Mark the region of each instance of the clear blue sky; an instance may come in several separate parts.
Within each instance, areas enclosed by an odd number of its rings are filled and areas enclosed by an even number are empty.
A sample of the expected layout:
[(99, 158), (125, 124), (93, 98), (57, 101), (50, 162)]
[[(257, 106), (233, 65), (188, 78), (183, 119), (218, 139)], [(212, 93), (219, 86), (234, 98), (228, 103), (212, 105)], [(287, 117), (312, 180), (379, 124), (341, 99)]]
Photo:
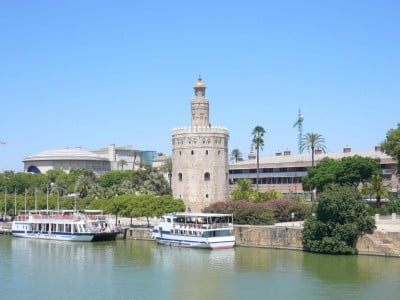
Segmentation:
[(252, 128), (261, 124), (267, 131), (263, 156), (287, 148), (297, 152), (297, 132), (293, 126), (300, 107), (305, 115), (304, 132), (316, 132), (325, 136), (328, 151), (340, 151), (346, 143), (356, 150), (368, 150), (384, 139), (387, 130), (396, 126), (400, 119), (400, 1), (296, 1), (208, 1), (73, 1), (27, 1), (1, 0), (0, 5), (0, 138), (8, 144), (0, 145), (0, 171), (10, 169), (22, 171), (22, 158), (44, 150), (78, 146), (90, 150), (105, 146), (110, 143), (129, 144), (139, 150), (153, 150), (171, 154), (171, 128), (190, 125), (190, 102), (197, 76), (201, 74), (207, 86), (207, 93), (211, 106), (210, 118), (213, 125), (229, 127), (230, 133), (230, 149), (239, 148), (246, 156), (249, 152)]

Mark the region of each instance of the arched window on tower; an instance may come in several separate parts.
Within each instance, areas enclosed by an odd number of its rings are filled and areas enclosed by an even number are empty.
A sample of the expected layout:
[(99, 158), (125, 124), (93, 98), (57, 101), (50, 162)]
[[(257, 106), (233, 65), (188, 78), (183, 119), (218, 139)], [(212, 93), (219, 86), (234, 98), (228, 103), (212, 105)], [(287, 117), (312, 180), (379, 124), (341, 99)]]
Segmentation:
[(210, 181), (210, 173), (208, 172), (207, 171), (204, 175), (204, 180), (206, 181)]
[(178, 176), (178, 180), (181, 181), (182, 181), (182, 177), (183, 179), (182, 173), (179, 173)]

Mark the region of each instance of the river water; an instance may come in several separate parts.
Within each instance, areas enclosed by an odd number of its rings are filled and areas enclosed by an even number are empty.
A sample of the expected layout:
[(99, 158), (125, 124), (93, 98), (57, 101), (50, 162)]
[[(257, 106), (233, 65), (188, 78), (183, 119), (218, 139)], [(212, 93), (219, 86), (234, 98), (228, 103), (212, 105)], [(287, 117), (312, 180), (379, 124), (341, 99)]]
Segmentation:
[(155, 242), (122, 240), (114, 242), (84, 243), (33, 240), (0, 235), (0, 299), (193, 299), (380, 299), (400, 299), (400, 258), (392, 258), (365, 256), (338, 256), (320, 255), (295, 251), (238, 247), (234, 249), (220, 250), (182, 249), (157, 245)]

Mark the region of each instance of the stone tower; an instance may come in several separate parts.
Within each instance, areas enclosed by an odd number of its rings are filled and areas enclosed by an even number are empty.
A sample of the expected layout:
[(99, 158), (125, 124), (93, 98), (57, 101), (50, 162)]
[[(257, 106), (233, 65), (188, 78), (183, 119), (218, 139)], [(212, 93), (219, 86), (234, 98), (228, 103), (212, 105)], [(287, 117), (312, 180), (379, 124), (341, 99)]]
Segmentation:
[(206, 87), (200, 76), (194, 87), (195, 96), (191, 101), (191, 127), (187, 128), (177, 128), (172, 130), (172, 168), (173, 172), (172, 183), (173, 196), (176, 198), (183, 198), (187, 211), (199, 212), (205, 207), (214, 202), (229, 200), (228, 179), (228, 142), (229, 134), (226, 128), (211, 126), (209, 119), (209, 102), (205, 95)]

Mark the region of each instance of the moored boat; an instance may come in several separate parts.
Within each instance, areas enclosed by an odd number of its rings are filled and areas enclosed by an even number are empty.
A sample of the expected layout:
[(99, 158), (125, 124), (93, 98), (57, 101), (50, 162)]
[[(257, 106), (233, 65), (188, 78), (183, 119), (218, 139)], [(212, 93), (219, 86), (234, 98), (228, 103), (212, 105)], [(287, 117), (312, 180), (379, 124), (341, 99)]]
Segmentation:
[(56, 211), (48, 210), (35, 210), (33, 211), (25, 211), (14, 219), (12, 223), (12, 232), (13, 236), (37, 239), (59, 240), (66, 241), (83, 241), (87, 242), (94, 241), (114, 240), (119, 232), (118, 228), (114, 225), (110, 218), (97, 211), (99, 214), (88, 214), (84, 212), (80, 212), (69, 210)]
[(159, 220), (158, 225), (152, 228), (151, 231), (152, 237), (159, 243), (164, 245), (184, 247), (207, 248), (213, 249), (230, 248), (234, 246), (235, 242), (235, 237), (233, 234), (233, 215), (229, 214), (192, 213), (177, 213), (162, 216)]

